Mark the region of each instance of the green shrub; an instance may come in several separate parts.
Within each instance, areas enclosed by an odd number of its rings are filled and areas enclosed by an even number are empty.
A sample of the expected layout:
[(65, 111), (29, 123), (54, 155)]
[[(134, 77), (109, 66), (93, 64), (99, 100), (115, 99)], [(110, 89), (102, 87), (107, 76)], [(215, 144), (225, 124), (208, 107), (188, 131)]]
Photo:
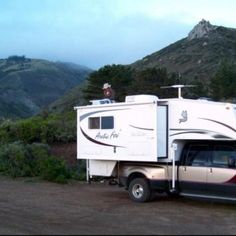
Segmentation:
[(61, 159), (58, 159), (52, 156), (48, 156), (47, 158), (40, 158), (40, 160), (38, 160), (39, 169), (40, 171), (40, 175), (43, 179), (60, 183), (66, 183), (68, 178), (70, 178), (70, 174), (65, 164), (65, 161)]
[[(11, 133), (11, 129), (14, 129), (14, 125), (15, 123), (13, 121), (9, 120), (4, 120), (6, 121), (2, 121), (0, 125), (0, 143), (7, 143), (11, 141), (11, 137), (10, 136), (12, 132)], [(16, 142), (16, 139), (15, 140)]]
[(32, 119), (22, 120), (17, 123), (17, 133), (18, 139), (26, 143), (39, 142), (40, 140), (41, 127), (40, 125), (41, 119), (37, 119), (36, 118)]
[(40, 165), (40, 161), (43, 159), (47, 159), (50, 155), (50, 147), (46, 144), (39, 143), (35, 143), (26, 145), (26, 146), (33, 160), (33, 164), (34, 164), (32, 168), (36, 176), (40, 176), (41, 174)]
[(70, 174), (71, 178), (77, 180), (81, 181), (85, 181), (86, 179), (86, 161), (84, 160), (80, 160), (77, 165), (71, 167), (70, 170)]
[(9, 120), (1, 121), (0, 126), (0, 144), (7, 143), (18, 141), (21, 141), (25, 143), (31, 143), (38, 142), (50, 144), (55, 142), (59, 143), (60, 142), (65, 143), (72, 142), (76, 141), (76, 119), (75, 115), (69, 112), (64, 114), (52, 114), (46, 117), (41, 116), (37, 116), (33, 117), (23, 120), (19, 120), (14, 122)]
[(3, 145), (0, 149), (0, 171), (5, 173), (13, 177), (15, 177), (34, 176), (32, 165), (33, 167), (33, 164), (32, 157), (22, 143), (18, 142), (17, 142), (9, 144), (5, 145)]
[(22, 142), (16, 142), (8, 144), (1, 145), (0, 150), (0, 172), (7, 175), (14, 177), (30, 177), (37, 176), (41, 177), (46, 180), (61, 183), (66, 183), (69, 178), (71, 178), (71, 172), (67, 167), (65, 161), (50, 155), (49, 145), (41, 144), (42, 143), (25, 144)]

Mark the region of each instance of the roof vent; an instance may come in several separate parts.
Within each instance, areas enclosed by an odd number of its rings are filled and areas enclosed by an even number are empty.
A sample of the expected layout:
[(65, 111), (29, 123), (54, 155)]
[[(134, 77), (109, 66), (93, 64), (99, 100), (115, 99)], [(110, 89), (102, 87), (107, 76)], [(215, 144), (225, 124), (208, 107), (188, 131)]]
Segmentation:
[(154, 102), (158, 101), (158, 97), (153, 95), (129, 95), (131, 96), (126, 96), (125, 101), (126, 102), (128, 103), (133, 102)]

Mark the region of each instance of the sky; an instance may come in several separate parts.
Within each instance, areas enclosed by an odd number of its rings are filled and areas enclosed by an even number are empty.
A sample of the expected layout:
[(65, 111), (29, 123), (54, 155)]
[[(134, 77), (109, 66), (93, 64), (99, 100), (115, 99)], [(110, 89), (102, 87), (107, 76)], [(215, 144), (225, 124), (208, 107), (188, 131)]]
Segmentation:
[(215, 25), (236, 28), (236, 19), (235, 15), (236, 5), (236, 0), (0, 0), (0, 58), (2, 59), (12, 55), (24, 55), (28, 58), (33, 58), (44, 59), (52, 61), (59, 61), (70, 62), (89, 67), (93, 69), (98, 69), (106, 65), (115, 64), (130, 64), (167, 46), (187, 36), (194, 26), (204, 19)]

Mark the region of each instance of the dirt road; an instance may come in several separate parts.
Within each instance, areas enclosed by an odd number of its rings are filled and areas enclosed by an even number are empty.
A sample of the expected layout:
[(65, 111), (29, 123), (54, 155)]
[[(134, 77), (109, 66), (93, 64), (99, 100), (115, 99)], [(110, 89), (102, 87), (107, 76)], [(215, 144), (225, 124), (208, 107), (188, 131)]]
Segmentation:
[(151, 202), (143, 204), (135, 203), (129, 200), (127, 192), (123, 189), (116, 186), (112, 186), (102, 183), (93, 183), (89, 185), (85, 183), (74, 182), (66, 185), (60, 185), (32, 179), (20, 179), (14, 180), (4, 177), (0, 177), (0, 234), (71, 234), (103, 235), (114, 234), (124, 235), (137, 234), (154, 234), (158, 235), (173, 234), (207, 234), (216, 235), (236, 234), (236, 205), (200, 201), (181, 198), (175, 199), (164, 196), (158, 196)]

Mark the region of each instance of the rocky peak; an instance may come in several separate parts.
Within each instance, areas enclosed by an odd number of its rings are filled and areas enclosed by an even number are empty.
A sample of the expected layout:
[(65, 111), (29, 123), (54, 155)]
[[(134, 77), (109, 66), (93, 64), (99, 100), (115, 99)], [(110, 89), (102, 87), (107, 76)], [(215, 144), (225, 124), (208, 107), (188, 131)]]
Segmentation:
[(210, 32), (212, 31), (217, 27), (212, 25), (211, 26), (210, 22), (203, 19), (190, 31), (190, 33), (188, 35), (188, 40), (193, 40), (191, 39), (199, 38), (208, 37), (209, 33)]

